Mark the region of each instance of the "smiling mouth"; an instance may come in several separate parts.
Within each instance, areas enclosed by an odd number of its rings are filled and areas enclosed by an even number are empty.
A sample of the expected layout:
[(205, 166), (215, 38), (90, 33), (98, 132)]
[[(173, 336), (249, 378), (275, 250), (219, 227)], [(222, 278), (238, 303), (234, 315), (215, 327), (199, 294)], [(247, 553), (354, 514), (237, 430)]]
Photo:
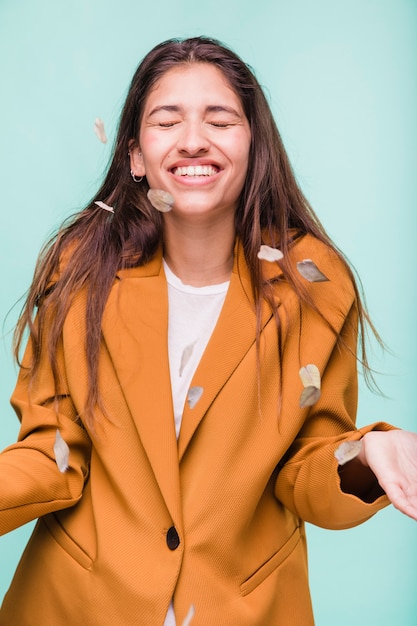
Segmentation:
[(219, 169), (211, 165), (198, 165), (194, 166), (190, 166), (176, 167), (172, 169), (172, 174), (179, 176), (184, 176), (195, 177), (202, 176), (209, 177), (214, 175), (218, 173)]

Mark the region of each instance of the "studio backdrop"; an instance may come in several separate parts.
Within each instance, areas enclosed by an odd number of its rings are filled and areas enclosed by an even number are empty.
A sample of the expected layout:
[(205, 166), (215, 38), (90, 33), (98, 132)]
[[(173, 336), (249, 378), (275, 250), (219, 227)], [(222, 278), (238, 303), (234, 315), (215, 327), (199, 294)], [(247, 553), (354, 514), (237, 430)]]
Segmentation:
[[(120, 109), (131, 77), (142, 56), (155, 44), (168, 38), (206, 34), (224, 41), (251, 65), (264, 87), (301, 186), (332, 238), (354, 265), (361, 277), (371, 317), (390, 351), (371, 350), (371, 358), (384, 396), (371, 393), (362, 382), (358, 419), (360, 425), (381, 419), (416, 432), (416, 327), (417, 115), (417, 1), (411, 0), (226, 0), (218, 4), (185, 0), (149, 2), (130, 0), (0, 0), (0, 179), (1, 334), (0, 351), (0, 442), (2, 449), (17, 437), (18, 422), (8, 402), (17, 374), (11, 355), (11, 334), (41, 246), (63, 219), (86, 204), (100, 183), (109, 158)], [(310, 578), (317, 626), (414, 626), (417, 622), (417, 524), (389, 507), (361, 527), (345, 531), (326, 531), (308, 526)], [(29, 524), (0, 539), (0, 600), (4, 595), (33, 526)], [(92, 129), (97, 116), (104, 121), (108, 142), (102, 143)]]

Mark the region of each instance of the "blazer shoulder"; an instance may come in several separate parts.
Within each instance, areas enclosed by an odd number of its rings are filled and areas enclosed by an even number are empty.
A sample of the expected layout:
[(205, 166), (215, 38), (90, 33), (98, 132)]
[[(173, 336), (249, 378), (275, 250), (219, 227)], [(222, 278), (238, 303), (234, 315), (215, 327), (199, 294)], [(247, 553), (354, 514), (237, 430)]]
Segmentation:
[(307, 262), (303, 273), (303, 267), (298, 267), (299, 273), (307, 280), (313, 283), (318, 282), (325, 282), (326, 277), (329, 281), (338, 279), (352, 284), (352, 271), (346, 259), (332, 247), (310, 234), (306, 234), (293, 239), (289, 246), (289, 255), (294, 263), (303, 263), (303, 261), (311, 262), (324, 274), (324, 278), (320, 278), (313, 269), (310, 274), (308, 264)]
[[(358, 293), (353, 272), (348, 263), (338, 252), (328, 245), (309, 234), (294, 239), (289, 248), (288, 261), (296, 271), (297, 278), (300, 286), (306, 297), (306, 302), (325, 316), (332, 325), (338, 326), (357, 302)], [(289, 299), (293, 299), (296, 295), (293, 289), (291, 289), (291, 297), (288, 293)]]

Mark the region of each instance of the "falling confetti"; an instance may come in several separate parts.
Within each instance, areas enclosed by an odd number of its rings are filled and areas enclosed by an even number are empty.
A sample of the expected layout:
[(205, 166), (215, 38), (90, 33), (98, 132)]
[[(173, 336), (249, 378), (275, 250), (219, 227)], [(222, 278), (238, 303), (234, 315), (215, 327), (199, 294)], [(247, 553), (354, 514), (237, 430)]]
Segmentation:
[(202, 387), (196, 386), (195, 387), (191, 387), (188, 392), (187, 399), (190, 408), (192, 409), (194, 408), (201, 397), (203, 393), (204, 389)]
[(311, 259), (305, 259), (297, 263), (297, 268), (302, 277), (311, 282), (325, 282), (330, 280), (322, 273)]
[(194, 347), (195, 344), (197, 340), (196, 340), (184, 348), (181, 359), (179, 371), (179, 375), (181, 378), (184, 369), (188, 362), (192, 354)]
[(321, 379), (319, 370), (317, 366), (313, 364), (309, 364), (306, 366), (301, 368), (299, 372), (300, 377), (304, 387), (314, 386), (320, 389), (321, 385)]
[(99, 140), (103, 143), (107, 143), (107, 137), (105, 132), (104, 123), (100, 118), (96, 118), (94, 124), (94, 131)]
[(189, 626), (195, 614), (195, 610), (194, 605), (191, 605), (189, 610), (182, 624), (182, 626)]
[(94, 204), (95, 204), (101, 208), (112, 213), (114, 213), (114, 211), (113, 207), (110, 206), (101, 201), (95, 201)]
[(336, 449), (334, 454), (339, 464), (339, 465), (343, 465), (354, 458), (360, 453), (362, 446), (362, 440), (358, 440), (354, 441), (348, 441), (344, 442)]
[(321, 380), (320, 373), (316, 365), (312, 364), (308, 364), (307, 366), (303, 367), (299, 370), (299, 375), (301, 379), (304, 389), (300, 397), (300, 407), (302, 408), (314, 405), (320, 397), (321, 393), (320, 389), (321, 387)]
[(308, 406), (313, 406), (319, 399), (321, 394), (320, 389), (310, 386), (304, 389), (300, 397), (300, 408), (304, 408)]
[(283, 257), (283, 253), (279, 249), (271, 247), (267, 245), (261, 245), (257, 257), (262, 260), (265, 260), (269, 262), (275, 262), (281, 260)]
[(163, 190), (149, 189), (147, 195), (149, 200), (155, 209), (163, 213), (171, 211), (174, 203), (174, 198), (170, 193)]
[(69, 448), (68, 446), (62, 437), (59, 430), (57, 428), (55, 442), (53, 448), (57, 465), (60, 472), (64, 473), (68, 469), (69, 465)]

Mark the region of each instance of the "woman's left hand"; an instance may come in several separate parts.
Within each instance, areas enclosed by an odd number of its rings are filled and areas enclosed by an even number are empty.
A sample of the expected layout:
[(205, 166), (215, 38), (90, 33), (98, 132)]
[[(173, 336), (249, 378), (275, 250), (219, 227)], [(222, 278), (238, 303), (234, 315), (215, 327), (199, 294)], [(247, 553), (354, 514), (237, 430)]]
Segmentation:
[(358, 457), (362, 464), (369, 467), (375, 475), (380, 485), (393, 505), (399, 510), (417, 521), (417, 433), (400, 430), (391, 430), (389, 431), (373, 431), (366, 434), (362, 439), (363, 445)]

